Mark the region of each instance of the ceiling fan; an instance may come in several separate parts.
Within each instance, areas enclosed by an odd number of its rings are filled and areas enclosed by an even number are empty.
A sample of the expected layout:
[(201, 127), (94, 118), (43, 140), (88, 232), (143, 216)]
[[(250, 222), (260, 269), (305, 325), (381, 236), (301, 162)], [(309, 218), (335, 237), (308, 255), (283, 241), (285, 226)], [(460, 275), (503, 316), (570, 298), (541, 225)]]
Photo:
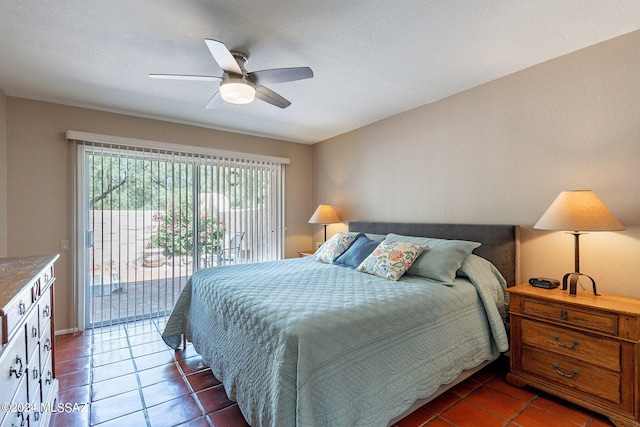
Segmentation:
[(208, 102), (205, 108), (210, 109), (220, 105), (222, 101), (238, 104), (246, 104), (251, 102), (256, 98), (280, 108), (286, 108), (292, 103), (280, 95), (264, 86), (264, 84), (269, 84), (286, 82), (305, 79), (313, 77), (313, 71), (308, 67), (281, 68), (247, 72), (245, 68), (248, 58), (247, 54), (237, 51), (230, 51), (223, 42), (211, 39), (204, 40), (212, 56), (223, 72), (222, 77), (212, 76), (168, 74), (149, 74), (150, 78), (202, 81), (220, 81), (219, 89)]

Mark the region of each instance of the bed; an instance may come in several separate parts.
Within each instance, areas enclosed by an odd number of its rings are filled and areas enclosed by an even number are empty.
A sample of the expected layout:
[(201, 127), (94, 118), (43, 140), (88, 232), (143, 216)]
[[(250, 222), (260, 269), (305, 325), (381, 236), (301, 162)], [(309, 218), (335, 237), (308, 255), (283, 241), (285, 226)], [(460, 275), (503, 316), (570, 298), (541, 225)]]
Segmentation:
[(509, 347), (505, 326), (507, 309), (504, 288), (515, 283), (517, 275), (518, 230), (517, 226), (353, 222), (349, 224), (349, 233), (359, 232), (374, 240), (394, 237), (402, 241), (421, 238), (460, 240), (482, 243), (472, 254), (465, 257), (453, 280), (446, 282), (408, 274), (395, 281), (317, 260), (312, 257), (205, 269), (194, 274), (183, 291), (165, 327), (163, 338), (170, 347), (178, 348), (185, 336), (224, 386), (229, 398), (237, 402), (247, 422), (253, 426), (383, 426), (388, 425), (496, 358)]

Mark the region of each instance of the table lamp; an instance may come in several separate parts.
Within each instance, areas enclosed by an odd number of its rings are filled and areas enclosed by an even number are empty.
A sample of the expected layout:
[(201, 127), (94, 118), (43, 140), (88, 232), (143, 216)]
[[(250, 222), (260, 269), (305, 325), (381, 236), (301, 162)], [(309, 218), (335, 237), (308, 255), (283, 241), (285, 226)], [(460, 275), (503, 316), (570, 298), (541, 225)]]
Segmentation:
[(324, 240), (326, 241), (327, 237), (326, 230), (328, 224), (342, 222), (331, 205), (326, 205), (320, 204), (307, 223), (316, 224), (324, 224)]
[(595, 279), (587, 275), (580, 273), (579, 258), (579, 235), (592, 231), (613, 231), (624, 230), (623, 226), (612, 214), (597, 196), (590, 190), (576, 190), (574, 191), (562, 191), (534, 226), (534, 229), (549, 230), (564, 230), (569, 234), (574, 234), (575, 258), (575, 272), (564, 274), (562, 290), (566, 290), (569, 282), (569, 295), (575, 296), (577, 292), (577, 284), (581, 275), (591, 279), (594, 295), (597, 295)]

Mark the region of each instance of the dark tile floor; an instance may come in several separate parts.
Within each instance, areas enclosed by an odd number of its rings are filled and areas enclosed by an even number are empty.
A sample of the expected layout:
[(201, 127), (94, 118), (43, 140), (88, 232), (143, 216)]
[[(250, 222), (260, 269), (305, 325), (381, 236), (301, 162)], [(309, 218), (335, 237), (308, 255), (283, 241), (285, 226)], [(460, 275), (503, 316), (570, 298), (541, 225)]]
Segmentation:
[[(206, 367), (190, 345), (185, 350), (173, 351), (165, 345), (160, 336), (163, 322), (154, 320), (131, 323), (61, 336), (56, 341), (56, 371), (60, 384), (59, 403), (88, 404), (78, 411), (54, 413), (51, 425), (55, 427), (92, 426), (190, 426), (226, 427), (247, 426), (236, 404), (227, 398), (223, 387)], [(567, 427), (586, 426), (595, 427), (612, 426), (607, 420), (598, 415), (529, 388), (518, 389), (507, 384), (504, 379), (506, 367), (503, 359), (491, 365), (397, 423), (397, 427), (440, 426), (474, 426)]]

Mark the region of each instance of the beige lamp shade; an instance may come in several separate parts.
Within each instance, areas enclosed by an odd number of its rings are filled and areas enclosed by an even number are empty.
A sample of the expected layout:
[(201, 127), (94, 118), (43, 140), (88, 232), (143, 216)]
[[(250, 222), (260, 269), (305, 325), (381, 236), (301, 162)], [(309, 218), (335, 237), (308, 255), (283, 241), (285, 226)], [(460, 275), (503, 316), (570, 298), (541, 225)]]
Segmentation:
[(548, 230), (583, 231), (613, 231), (624, 230), (623, 226), (613, 215), (597, 196), (590, 190), (577, 190), (573, 191), (562, 191), (534, 226), (535, 229)]
[(562, 191), (534, 226), (535, 229), (550, 230), (562, 230), (574, 235), (574, 261), (575, 265), (574, 272), (565, 274), (563, 278), (563, 291), (569, 284), (569, 296), (577, 296), (577, 285), (580, 277), (586, 277), (592, 282), (594, 295), (598, 295), (595, 280), (590, 276), (580, 273), (580, 262), (579, 237), (583, 232), (598, 231), (615, 231), (625, 229), (622, 225), (613, 215), (593, 192), (589, 190)]
[(307, 223), (316, 224), (329, 224), (342, 222), (331, 205), (326, 205), (320, 204)]
[(323, 224), (324, 228), (324, 239), (326, 242), (327, 234), (327, 224), (337, 223), (342, 222), (331, 205), (326, 205), (320, 204), (308, 222), (314, 224)]

